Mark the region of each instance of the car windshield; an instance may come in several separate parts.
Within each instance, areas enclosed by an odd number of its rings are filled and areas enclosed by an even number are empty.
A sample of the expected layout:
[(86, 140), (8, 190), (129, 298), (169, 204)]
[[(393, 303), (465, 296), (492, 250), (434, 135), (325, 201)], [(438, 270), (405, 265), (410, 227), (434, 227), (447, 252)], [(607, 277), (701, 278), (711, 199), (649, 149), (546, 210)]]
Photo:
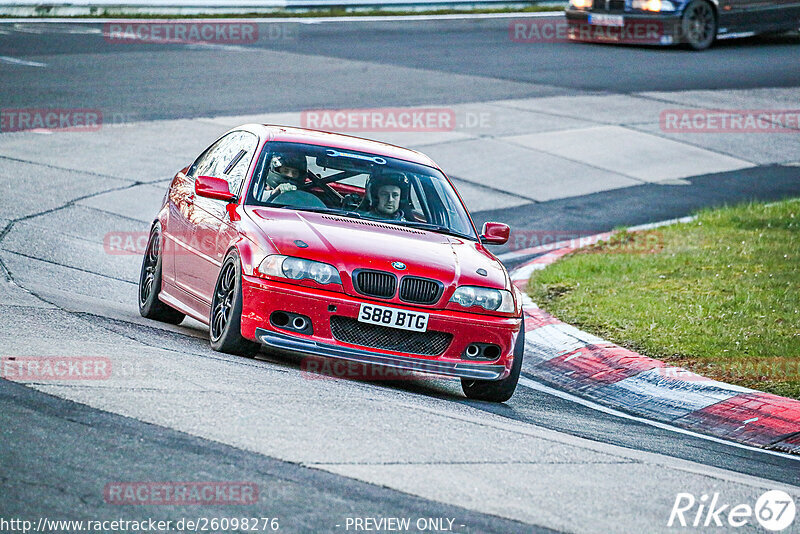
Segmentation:
[(254, 205), (330, 213), (347, 217), (362, 218), (449, 234), (478, 240), (465, 208), (447, 179), (437, 169), (384, 156), (322, 146), (293, 143), (268, 143), (260, 156), (247, 197), (247, 204)]

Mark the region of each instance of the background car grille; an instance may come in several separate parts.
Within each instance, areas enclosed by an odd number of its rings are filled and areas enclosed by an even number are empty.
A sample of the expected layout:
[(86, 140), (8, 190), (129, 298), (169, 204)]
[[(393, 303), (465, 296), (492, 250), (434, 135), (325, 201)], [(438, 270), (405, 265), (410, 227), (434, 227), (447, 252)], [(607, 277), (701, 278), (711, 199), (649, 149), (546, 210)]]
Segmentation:
[(432, 304), (436, 302), (440, 295), (440, 284), (433, 280), (408, 276), (402, 278), (400, 289), (400, 299), (406, 302), (424, 304)]
[(625, 0), (594, 0), (592, 11), (595, 12), (623, 12), (625, 9)]
[(331, 329), (334, 338), (340, 341), (361, 346), (380, 349), (390, 350), (403, 353), (432, 356), (439, 355), (446, 350), (452, 339), (452, 334), (432, 331), (426, 332), (415, 332), (362, 323), (354, 319), (340, 316), (331, 316)]
[(354, 288), (360, 293), (369, 296), (381, 298), (390, 298), (394, 296), (396, 288), (396, 278), (393, 274), (376, 271), (361, 271), (356, 274)]

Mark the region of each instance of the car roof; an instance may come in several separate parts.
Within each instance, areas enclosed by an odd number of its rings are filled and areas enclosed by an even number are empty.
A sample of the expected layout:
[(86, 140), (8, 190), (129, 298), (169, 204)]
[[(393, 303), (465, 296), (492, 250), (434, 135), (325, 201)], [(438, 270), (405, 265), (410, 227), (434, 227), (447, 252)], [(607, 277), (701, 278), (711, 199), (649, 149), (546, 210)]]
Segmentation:
[[(377, 141), (336, 133), (287, 126), (262, 124), (257, 126), (265, 130), (270, 141), (302, 143), (333, 147), (338, 149), (359, 151), (404, 160), (439, 169), (439, 168), (428, 156), (413, 150)], [(253, 127), (257, 125), (245, 125)]]

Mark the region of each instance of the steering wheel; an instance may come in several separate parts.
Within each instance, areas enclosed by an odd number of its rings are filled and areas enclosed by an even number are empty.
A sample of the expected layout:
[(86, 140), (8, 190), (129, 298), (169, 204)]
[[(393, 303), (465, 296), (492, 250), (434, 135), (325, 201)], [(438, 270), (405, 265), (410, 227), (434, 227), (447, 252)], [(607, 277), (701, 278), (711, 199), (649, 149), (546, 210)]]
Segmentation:
[(285, 193), (287, 191), (282, 191), (279, 189), (275, 189), (266, 200), (267, 203), (271, 203), (274, 199), (281, 195)]
[(341, 203), (341, 207), (346, 210), (354, 210), (358, 208), (362, 201), (362, 197), (355, 193), (350, 193), (345, 195), (342, 199)]
[(279, 191), (273, 192), (268, 201), (279, 198), (281, 201), (278, 205), (287, 207), (304, 208), (327, 208), (326, 204), (317, 196), (307, 191), (297, 190), (290, 190), (292, 191), (281, 192)]

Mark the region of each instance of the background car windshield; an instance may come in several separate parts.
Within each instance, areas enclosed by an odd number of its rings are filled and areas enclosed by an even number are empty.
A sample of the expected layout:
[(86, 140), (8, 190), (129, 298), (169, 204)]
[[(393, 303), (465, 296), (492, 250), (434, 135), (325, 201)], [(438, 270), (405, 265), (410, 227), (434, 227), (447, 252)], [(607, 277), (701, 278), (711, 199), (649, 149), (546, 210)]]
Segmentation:
[(454, 234), (476, 240), (477, 236), (464, 207), (451, 185), (439, 171), (433, 168), (383, 156), (322, 146), (288, 143), (270, 143), (262, 151), (247, 198), (248, 204), (289, 208), (314, 211), (330, 211), (345, 216), (376, 219), (387, 223), (425, 228), (429, 225), (431, 230)]

